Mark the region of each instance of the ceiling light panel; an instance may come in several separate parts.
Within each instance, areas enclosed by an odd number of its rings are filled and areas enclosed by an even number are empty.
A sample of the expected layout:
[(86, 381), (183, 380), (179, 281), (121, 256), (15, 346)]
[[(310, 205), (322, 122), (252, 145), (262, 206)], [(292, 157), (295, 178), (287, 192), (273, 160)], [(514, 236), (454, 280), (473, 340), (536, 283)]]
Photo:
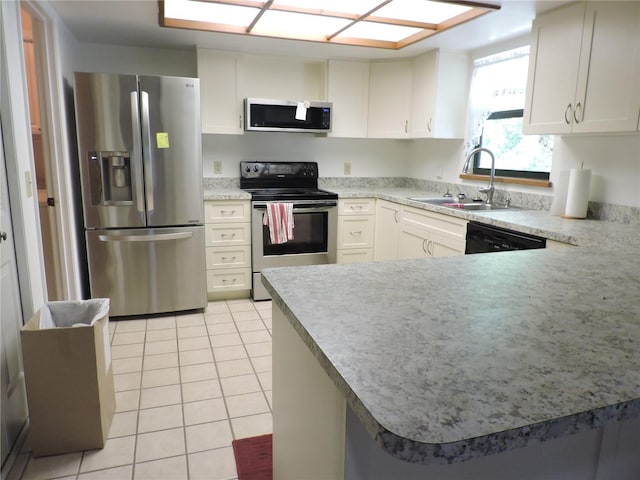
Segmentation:
[(252, 33), (273, 36), (311, 38), (316, 37), (320, 37), (324, 38), (349, 25), (351, 21), (347, 19), (306, 14), (279, 11), (273, 10), (268, 10), (262, 16), (252, 30)]
[(374, 16), (404, 20), (411, 20), (424, 23), (438, 24), (449, 19), (466, 12), (472, 8), (448, 3), (423, 0), (395, 0), (382, 7), (373, 14)]
[(164, 6), (165, 17), (182, 20), (197, 21), (238, 26), (249, 26), (253, 20), (260, 11), (260, 9), (250, 7), (189, 0), (175, 0), (165, 1)]
[(160, 25), (164, 27), (183, 28), (243, 35), (255, 35), (289, 39), (294, 39), (382, 48), (399, 49), (499, 8), (494, 2), (483, 5), (482, 0), (459, 0), (460, 4), (445, 0), (439, 1), (421, 0), (186, 0), (159, 0), (161, 14)]
[(276, 7), (293, 7), (293, 8), (319, 12), (337, 12), (361, 16), (373, 9), (383, 2), (380, 0), (324, 0), (320, 1), (316, 0), (274, 0), (273, 5)]
[(373, 40), (378, 40), (392, 42), (398, 42), (414, 34), (421, 32), (423, 29), (410, 27), (362, 21), (355, 24), (339, 34), (336, 38), (355, 38)]

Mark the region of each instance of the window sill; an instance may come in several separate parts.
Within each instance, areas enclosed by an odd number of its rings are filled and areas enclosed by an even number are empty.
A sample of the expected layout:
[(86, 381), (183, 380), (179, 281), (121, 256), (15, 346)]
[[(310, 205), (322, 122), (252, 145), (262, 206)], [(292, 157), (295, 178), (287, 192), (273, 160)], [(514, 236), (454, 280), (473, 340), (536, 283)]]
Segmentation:
[[(523, 185), (546, 188), (551, 188), (551, 182), (547, 180), (539, 180), (522, 178), (508, 177), (495, 176), (493, 180), (497, 183), (518, 184)], [(489, 175), (484, 175), (461, 173), (459, 176), (460, 179), (468, 180), (472, 180), (489, 181)]]

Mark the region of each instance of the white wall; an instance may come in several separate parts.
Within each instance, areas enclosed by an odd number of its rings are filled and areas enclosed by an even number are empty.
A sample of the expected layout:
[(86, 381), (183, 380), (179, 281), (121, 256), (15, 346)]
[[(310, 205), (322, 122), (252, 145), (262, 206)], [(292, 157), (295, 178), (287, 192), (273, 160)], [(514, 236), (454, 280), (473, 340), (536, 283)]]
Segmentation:
[[(239, 177), (239, 160), (256, 161), (318, 161), (321, 177), (344, 176), (344, 162), (351, 162), (351, 177), (386, 177), (405, 176), (407, 169), (407, 160), (409, 156), (409, 142), (398, 140), (354, 139), (319, 137), (309, 134), (270, 132), (247, 132), (243, 135), (203, 135), (203, 172), (205, 177)], [(213, 164), (216, 160), (222, 161), (222, 174), (214, 175)]]
[(558, 178), (560, 171), (572, 168), (579, 168), (583, 162), (585, 168), (592, 169), (592, 183), (590, 195), (590, 200), (629, 206), (640, 207), (640, 134), (635, 135), (591, 136), (575, 136), (555, 137), (551, 177), (552, 181)]
[(135, 47), (82, 43), (80, 47), (79, 55), (75, 68), (79, 71), (130, 74), (138, 74), (197, 77), (197, 65), (195, 49), (187, 50)]

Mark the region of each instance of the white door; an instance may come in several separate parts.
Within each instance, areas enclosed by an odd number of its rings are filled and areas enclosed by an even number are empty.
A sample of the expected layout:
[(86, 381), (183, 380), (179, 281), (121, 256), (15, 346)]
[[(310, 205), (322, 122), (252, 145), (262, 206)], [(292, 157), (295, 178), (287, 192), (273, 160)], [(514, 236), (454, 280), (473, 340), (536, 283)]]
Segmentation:
[(7, 458), (21, 430), (25, 424), (27, 416), (26, 397), (20, 345), (20, 329), (23, 323), (12, 229), (11, 218), (9, 208), (8, 191), (2, 135), (0, 128), (0, 321), (1, 394), (0, 398), (1, 412), (1, 452), (3, 465)]

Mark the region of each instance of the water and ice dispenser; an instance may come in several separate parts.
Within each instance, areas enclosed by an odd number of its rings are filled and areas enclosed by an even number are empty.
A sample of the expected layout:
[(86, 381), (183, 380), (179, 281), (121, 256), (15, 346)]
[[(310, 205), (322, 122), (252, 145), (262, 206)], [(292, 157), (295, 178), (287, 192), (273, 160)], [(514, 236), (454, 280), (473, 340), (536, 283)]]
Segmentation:
[(91, 199), (93, 205), (131, 205), (133, 202), (132, 179), (130, 152), (110, 151), (102, 151), (100, 152), (89, 152), (89, 166), (91, 190)]

